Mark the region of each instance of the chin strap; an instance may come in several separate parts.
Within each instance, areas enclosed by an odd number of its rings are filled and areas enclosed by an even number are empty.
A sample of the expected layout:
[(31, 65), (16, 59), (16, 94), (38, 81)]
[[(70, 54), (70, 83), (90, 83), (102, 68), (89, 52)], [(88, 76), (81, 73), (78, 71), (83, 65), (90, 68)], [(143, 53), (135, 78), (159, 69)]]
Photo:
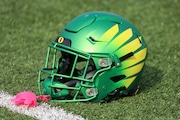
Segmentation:
[(112, 92), (108, 94), (108, 98), (107, 102), (110, 102), (111, 100), (115, 100), (119, 98), (120, 98), (121, 95), (120, 92), (127, 89), (126, 88), (125, 86), (118, 88), (113, 91)]
[(126, 87), (125, 86), (118, 88), (110, 93), (108, 95), (107, 100), (104, 101), (109, 102), (110, 102), (110, 101), (118, 99), (123, 96), (132, 96), (137, 94), (140, 89), (140, 88), (139, 84), (136, 88), (124, 93), (120, 93), (121, 91), (126, 90)]

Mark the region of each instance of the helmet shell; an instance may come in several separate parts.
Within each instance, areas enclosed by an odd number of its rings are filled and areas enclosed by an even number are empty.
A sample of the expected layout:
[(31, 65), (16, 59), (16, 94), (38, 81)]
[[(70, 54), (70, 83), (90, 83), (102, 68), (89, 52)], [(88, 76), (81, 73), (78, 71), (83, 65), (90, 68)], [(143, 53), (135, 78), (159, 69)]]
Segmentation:
[[(57, 43), (53, 43), (53, 48), (59, 49), (66, 51), (70, 50), (69, 54), (70, 53), (76, 52), (76, 57), (86, 55), (88, 59), (86, 60), (88, 61), (92, 60), (95, 67), (95, 72), (91, 73), (91, 78), (86, 78), (82, 79), (73, 76), (67, 77), (70, 78), (75, 79), (80, 82), (74, 86), (75, 88), (64, 85), (63, 84), (53, 80), (54, 75), (61, 76), (61, 78), (66, 77), (66, 75), (57, 75), (57, 73), (50, 73), (52, 79), (46, 79), (43, 84), (46, 94), (50, 94), (52, 98), (57, 98), (63, 94), (64, 98), (68, 93), (69, 95), (68, 89), (73, 89), (79, 91), (74, 95), (77, 96), (80, 92), (84, 95), (84, 99), (77, 100), (76, 97), (68, 101), (86, 101), (90, 100), (96, 102), (97, 102), (103, 99), (107, 100), (111, 98), (127, 94), (129, 94), (137, 88), (142, 72), (147, 55), (147, 51), (146, 44), (143, 37), (136, 27), (128, 21), (122, 17), (118, 15), (112, 13), (106, 12), (95, 11), (85, 13), (78, 16), (68, 23), (60, 33), (58, 38)], [(61, 86), (60, 90), (63, 90), (63, 93), (53, 93), (50, 86), (55, 87)], [(64, 40), (69, 41), (68, 44), (62, 45)], [(86, 67), (84, 74), (89, 74)], [(76, 64), (77, 60), (72, 63), (71, 67)], [(39, 79), (40, 82), (40, 76)]]

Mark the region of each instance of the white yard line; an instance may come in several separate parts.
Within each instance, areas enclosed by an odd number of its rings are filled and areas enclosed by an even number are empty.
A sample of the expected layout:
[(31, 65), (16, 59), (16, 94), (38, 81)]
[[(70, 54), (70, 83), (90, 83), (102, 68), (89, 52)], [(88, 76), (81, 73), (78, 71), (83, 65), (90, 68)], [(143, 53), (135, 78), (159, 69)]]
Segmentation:
[(51, 106), (45, 103), (43, 103), (39, 105), (38, 106), (33, 108), (33, 107), (28, 108), (24, 106), (17, 106), (13, 103), (12, 103), (10, 99), (11, 99), (15, 96), (13, 96), (5, 92), (1, 91), (0, 92), (0, 106), (4, 106), (11, 110), (11, 111), (16, 112), (30, 116), (36, 118), (40, 120), (84, 120), (84, 118), (78, 115), (75, 115), (71, 113), (66, 112), (66, 111), (59, 107), (49, 107)]

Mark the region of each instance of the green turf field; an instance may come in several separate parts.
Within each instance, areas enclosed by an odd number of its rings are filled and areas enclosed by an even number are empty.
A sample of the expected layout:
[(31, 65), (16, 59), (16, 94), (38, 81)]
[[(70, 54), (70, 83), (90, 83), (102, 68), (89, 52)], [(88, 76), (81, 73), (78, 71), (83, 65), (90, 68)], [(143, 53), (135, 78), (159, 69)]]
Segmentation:
[[(32, 91), (38, 94), (37, 85), (37, 80), (38, 70), (44, 65), (47, 46), (52, 40), (53, 42), (61, 30), (72, 18), (84, 12), (91, 11), (106, 11), (118, 14), (132, 22), (142, 33), (146, 41), (148, 48), (148, 58), (146, 62), (146, 67), (141, 79), (141, 88), (140, 93), (135, 96), (123, 98), (106, 104), (83, 102), (73, 103), (51, 103), (52, 106), (60, 106), (66, 110), (82, 116), (91, 120), (176, 120), (180, 119), (180, 9), (180, 0), (101, 0), (101, 2), (97, 0), (49, 0), (0, 0), (0, 91), (2, 90), (14, 95), (22, 91)], [(12, 112), (4, 107), (0, 107), (0, 119), (9, 120), (15, 119), (18, 120), (33, 120), (34, 118)]]

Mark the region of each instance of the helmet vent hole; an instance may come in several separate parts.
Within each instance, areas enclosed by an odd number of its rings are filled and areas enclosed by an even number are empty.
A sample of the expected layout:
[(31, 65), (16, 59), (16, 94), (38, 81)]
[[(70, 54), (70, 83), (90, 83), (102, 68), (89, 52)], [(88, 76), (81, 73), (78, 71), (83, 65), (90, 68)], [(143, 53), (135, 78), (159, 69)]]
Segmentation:
[(117, 82), (127, 77), (124, 75), (120, 75), (118, 76), (114, 76), (110, 78), (113, 82)]
[(90, 40), (93, 42), (101, 42), (97, 40), (90, 36), (89, 39)]

